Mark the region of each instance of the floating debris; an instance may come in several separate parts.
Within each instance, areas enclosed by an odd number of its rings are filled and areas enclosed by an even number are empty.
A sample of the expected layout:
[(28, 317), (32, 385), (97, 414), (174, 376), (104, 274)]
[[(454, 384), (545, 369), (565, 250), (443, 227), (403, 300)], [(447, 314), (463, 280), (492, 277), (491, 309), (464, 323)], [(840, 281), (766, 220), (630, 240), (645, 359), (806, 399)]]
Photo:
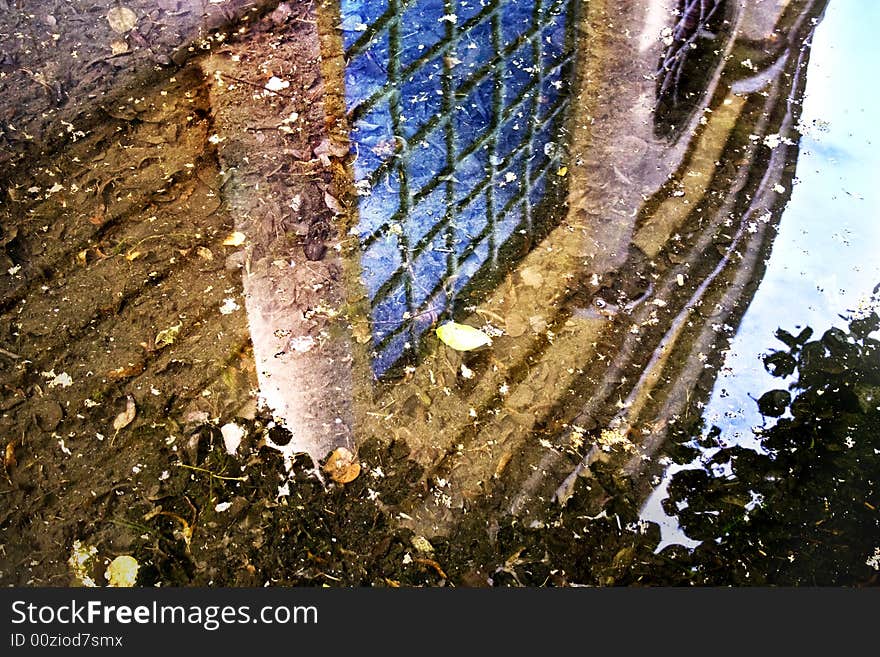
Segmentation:
[(231, 422), (222, 426), (220, 430), (223, 438), (226, 451), (228, 455), (235, 455), (243, 439), (246, 434), (245, 429), (236, 423)]
[(155, 349), (160, 349), (173, 343), (175, 340), (182, 326), (182, 322), (180, 322), (176, 325), (158, 332), (154, 340)]
[(131, 587), (135, 586), (140, 565), (134, 557), (127, 555), (121, 555), (112, 560), (105, 572), (105, 577), (108, 581), (108, 586), (113, 587)]
[(355, 456), (351, 451), (344, 447), (339, 447), (332, 453), (323, 467), (324, 472), (328, 473), (333, 481), (343, 484), (351, 482), (359, 476), (361, 467)]
[(136, 413), (136, 405), (133, 396), (129, 394), (126, 399), (126, 406), (125, 410), (117, 415), (113, 422), (113, 429), (117, 432), (131, 423), (135, 417)]
[(470, 326), (450, 321), (443, 324), (436, 329), (436, 333), (440, 340), (450, 347), (458, 351), (471, 351), (486, 346), (491, 345), (492, 341), (488, 335), (479, 329)]

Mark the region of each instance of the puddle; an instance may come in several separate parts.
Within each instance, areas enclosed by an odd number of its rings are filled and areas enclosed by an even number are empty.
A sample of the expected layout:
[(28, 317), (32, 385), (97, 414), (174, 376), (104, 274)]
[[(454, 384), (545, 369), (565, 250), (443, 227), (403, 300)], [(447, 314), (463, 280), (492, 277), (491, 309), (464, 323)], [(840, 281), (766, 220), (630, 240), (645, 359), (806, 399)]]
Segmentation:
[[(654, 459), (678, 420), (707, 389), (763, 270), (791, 187), (797, 101), (804, 85), (808, 38), (818, 8), (744, 8), (721, 2), (684, 2), (663, 18), (644, 7), (608, 20), (600, 7), (552, 3), (498, 2), (484, 6), (418, 2), (366, 8), (357, 3), (341, 3), (342, 46), (345, 50), (344, 91), (354, 158), (349, 172), (357, 201), (351, 236), (357, 238), (372, 331), (370, 361), (375, 383), (355, 388), (355, 434), (382, 435), (405, 443), (425, 470), (428, 503), (418, 495), (403, 506), (415, 525), (441, 531), (459, 512), (488, 501), (527, 519), (547, 499), (565, 504), (581, 481), (599, 467), (613, 467), (642, 494), (659, 467)], [(446, 317), (481, 328), (494, 339), (489, 351), (463, 355), (441, 345), (430, 330)], [(620, 494), (604, 485), (591, 487), (593, 501)], [(652, 42), (643, 37), (661, 25)]]
[[(876, 306), (876, 288), (880, 275), (875, 255), (880, 238), (873, 218), (880, 204), (872, 174), (880, 167), (874, 146), (878, 137), (871, 111), (879, 99), (872, 87), (862, 82), (877, 63), (875, 51), (865, 51), (857, 45), (870, 38), (867, 27), (880, 18), (876, 11), (867, 17), (851, 3), (830, 3), (812, 38), (800, 118), (793, 131), (779, 134), (779, 140), (798, 140), (799, 148), (790, 197), (781, 216), (778, 231), (763, 277), (724, 356), (718, 378), (700, 412), (705, 429), (696, 460), (669, 468), (662, 484), (651, 494), (642, 512), (644, 518), (659, 522), (664, 531), (658, 551), (667, 544), (699, 545), (682, 533), (660, 505), (669, 484), (682, 469), (707, 468), (740, 447), (767, 455), (765, 443), (773, 444), (773, 426), (792, 420), (791, 409), (762, 416), (758, 400), (765, 391), (791, 388), (792, 397), (807, 386), (794, 375), (774, 379), (764, 361), (767, 354), (787, 352), (785, 343), (773, 337), (778, 328), (796, 336), (809, 327), (814, 340), (830, 329), (850, 331), (849, 317), (862, 317)], [(840, 450), (852, 449), (856, 442), (870, 441), (870, 435), (860, 433), (860, 424), (854, 421)], [(774, 513), (796, 515), (783, 499), (772, 502), (781, 506)], [(744, 468), (738, 478), (746, 485), (750, 472)], [(852, 528), (851, 541), (860, 542), (857, 529)], [(776, 469), (767, 457), (766, 471)], [(817, 486), (815, 496), (829, 495)], [(726, 472), (733, 488), (737, 478)], [(840, 472), (841, 482), (851, 473)], [(676, 498), (682, 504), (684, 496), (680, 491)]]
[[(0, 524), (15, 560), (41, 565), (27, 541), (42, 544), (42, 517), (60, 518), (56, 530), (106, 554), (132, 550), (152, 583), (495, 584), (745, 583), (770, 581), (871, 581), (877, 501), (870, 473), (876, 471), (879, 382), (871, 307), (878, 281), (873, 113), (876, 52), (863, 53), (876, 12), (817, 0), (785, 3), (690, 0), (616, 5), (568, 0), (343, 0), (318, 6), (283, 3), (244, 20), (236, 34), (210, 36), (188, 66), (107, 109), (110, 119), (2, 198), (3, 316), (0, 335), (1, 426), (11, 437), (4, 461), (12, 504)], [(434, 332), (448, 318), (483, 331), (491, 345), (458, 352)], [(62, 479), (72, 490), (41, 496), (34, 522), (18, 512)], [(340, 446), (346, 472), (316, 468)]]

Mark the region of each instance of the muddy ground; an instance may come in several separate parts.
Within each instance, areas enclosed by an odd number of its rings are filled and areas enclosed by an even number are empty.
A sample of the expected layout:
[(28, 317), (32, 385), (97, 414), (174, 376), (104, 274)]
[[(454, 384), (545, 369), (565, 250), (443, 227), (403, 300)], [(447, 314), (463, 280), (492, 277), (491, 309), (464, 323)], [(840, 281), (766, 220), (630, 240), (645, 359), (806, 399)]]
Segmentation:
[[(3, 47), (0, 111), (3, 132), (0, 255), (0, 434), (4, 455), (0, 502), (0, 583), (7, 586), (103, 586), (105, 565), (115, 556), (129, 553), (140, 562), (139, 586), (589, 586), (757, 582), (758, 575), (703, 548), (698, 574), (682, 550), (674, 546), (654, 555), (660, 529), (638, 521), (636, 499), (600, 462), (589, 485), (578, 481), (566, 507), (535, 501), (545, 521), (523, 526), (487, 496), (447, 534), (421, 536), (400, 524), (403, 503), (430, 492), (406, 444), (378, 434), (360, 440), (360, 476), (345, 484), (317, 475), (310, 454), (283, 449), (292, 437), (259, 402), (259, 358), (254, 354), (243, 280), (260, 266), (284, 272), (283, 282), (296, 292), (275, 310), (299, 317), (296, 329), (316, 335), (333, 324), (318, 312), (346, 273), (342, 263), (350, 199), (345, 188), (344, 118), (325, 78), (333, 69), (318, 38), (316, 6), (311, 2), (206, 4), (198, 11), (188, 2), (128, 3), (138, 21), (120, 33), (89, 3), (40, 3), (38, 12), (1, 0)], [(350, 385), (312, 371), (304, 384)], [(79, 50), (85, 67), (55, 55)], [(273, 92), (265, 87), (274, 75), (290, 84)], [(315, 416), (338, 412), (345, 427), (347, 408), (320, 409)]]

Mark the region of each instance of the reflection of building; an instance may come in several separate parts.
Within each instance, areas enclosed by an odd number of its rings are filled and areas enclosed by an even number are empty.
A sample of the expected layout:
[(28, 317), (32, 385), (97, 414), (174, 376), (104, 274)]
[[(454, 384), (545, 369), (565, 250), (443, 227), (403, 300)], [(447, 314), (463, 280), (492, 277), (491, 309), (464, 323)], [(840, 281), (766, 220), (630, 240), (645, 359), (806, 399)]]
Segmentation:
[(717, 67), (722, 51), (723, 43), (730, 35), (732, 8), (726, 0), (678, 0), (672, 25), (662, 31), (664, 48), (656, 74), (657, 105), (655, 112), (655, 125), (658, 136), (678, 134), (703, 97), (705, 89), (705, 75)]
[(552, 199), (562, 192), (560, 128), (568, 103), (571, 57), (571, 0), (506, 0), (452, 3), (441, 0), (393, 0), (386, 4), (342, 0), (341, 7), (343, 46), (346, 52), (345, 95), (355, 156), (353, 172), (359, 196), (357, 233), (362, 244), (362, 278), (370, 300), (376, 375), (383, 375), (404, 353), (404, 343), (415, 344), (418, 337), (482, 271), (496, 280), (510, 258), (498, 257), (512, 237), (528, 242), (553, 221), (540, 206), (559, 207)]
[[(507, 274), (467, 320), (477, 326), (489, 322), (503, 330), (488, 355), (458, 354), (439, 346), (405, 380), (376, 392), (378, 396), (359, 410), (363, 433), (403, 439), (426, 469), (432, 498), (413, 497), (405, 506), (418, 525), (440, 527), (454, 519), (455, 510), (485, 504), (519, 513), (554, 496), (563, 501), (599, 459), (627, 478), (637, 479), (651, 463), (667, 434), (714, 379), (719, 354), (755, 288), (790, 181), (790, 163), (797, 154), (796, 103), (786, 102), (802, 89), (807, 36), (822, 3), (798, 1), (782, 10), (752, 3), (731, 8), (727, 26), (712, 43), (720, 51), (713, 67), (683, 70), (691, 96), (674, 141), (657, 128), (658, 66), (669, 46), (663, 40), (681, 17), (641, 4), (611, 16), (598, 4), (589, 4), (578, 21), (571, 111), (565, 218)], [(618, 493), (594, 481), (591, 485), (597, 499)]]

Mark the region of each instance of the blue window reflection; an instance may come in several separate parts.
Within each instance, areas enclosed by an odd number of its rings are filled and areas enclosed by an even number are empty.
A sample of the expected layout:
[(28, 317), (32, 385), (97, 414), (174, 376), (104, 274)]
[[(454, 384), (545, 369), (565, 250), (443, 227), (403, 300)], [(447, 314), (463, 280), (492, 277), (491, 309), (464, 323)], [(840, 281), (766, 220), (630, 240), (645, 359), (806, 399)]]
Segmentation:
[(356, 232), (363, 246), (362, 277), (371, 301), (374, 374), (381, 377), (417, 345), (419, 337), (486, 271), (504, 267), (503, 247), (514, 236), (530, 236), (539, 222), (547, 223), (550, 192), (561, 193), (562, 178), (546, 174), (562, 166), (561, 130), (568, 103), (575, 1), (566, 0), (341, 0), (341, 26), (346, 53), (345, 92), (355, 158), (353, 172), (360, 196)]

